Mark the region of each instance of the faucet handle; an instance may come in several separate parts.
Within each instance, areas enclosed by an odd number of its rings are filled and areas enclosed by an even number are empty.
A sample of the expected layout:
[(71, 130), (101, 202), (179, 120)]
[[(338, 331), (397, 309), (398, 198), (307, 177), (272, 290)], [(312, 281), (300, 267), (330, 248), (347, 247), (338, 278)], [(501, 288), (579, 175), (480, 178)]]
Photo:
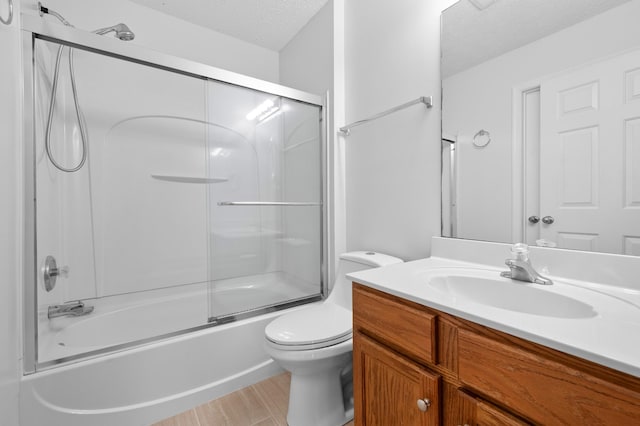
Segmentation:
[(516, 259), (524, 261), (528, 260), (529, 248), (528, 244), (522, 243), (517, 243), (512, 245), (511, 249), (511, 253), (512, 252), (516, 258)]

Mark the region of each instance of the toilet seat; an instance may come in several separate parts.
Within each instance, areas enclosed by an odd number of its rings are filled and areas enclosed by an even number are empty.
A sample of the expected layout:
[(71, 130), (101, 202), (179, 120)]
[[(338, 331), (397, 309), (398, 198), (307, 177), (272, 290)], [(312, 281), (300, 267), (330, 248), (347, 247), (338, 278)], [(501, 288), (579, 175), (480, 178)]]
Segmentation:
[(265, 330), (266, 339), (271, 345), (283, 350), (308, 350), (322, 348), (338, 344), (352, 338), (352, 312), (338, 305), (331, 303), (325, 303), (318, 306), (305, 308), (293, 313), (283, 315), (270, 323)]

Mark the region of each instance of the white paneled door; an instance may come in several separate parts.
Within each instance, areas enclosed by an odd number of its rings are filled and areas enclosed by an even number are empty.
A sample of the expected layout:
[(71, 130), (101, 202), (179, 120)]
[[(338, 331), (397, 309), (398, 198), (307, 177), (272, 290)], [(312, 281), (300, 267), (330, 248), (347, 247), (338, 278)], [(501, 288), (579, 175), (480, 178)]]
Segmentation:
[(564, 73), (544, 81), (541, 86), (540, 203), (540, 237), (555, 242), (559, 247), (581, 250), (640, 255), (640, 51), (633, 51)]

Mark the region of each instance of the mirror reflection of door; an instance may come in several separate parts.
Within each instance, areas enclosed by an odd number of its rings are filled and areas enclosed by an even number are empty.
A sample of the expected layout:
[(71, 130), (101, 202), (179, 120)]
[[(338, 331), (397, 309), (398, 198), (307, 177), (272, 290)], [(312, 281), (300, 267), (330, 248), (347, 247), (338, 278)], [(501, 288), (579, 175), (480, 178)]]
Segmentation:
[[(523, 147), (525, 160), (523, 173), (524, 175), (524, 188), (525, 192), (524, 203), (524, 211), (525, 217), (523, 222), (524, 236), (524, 241), (530, 245), (536, 245), (540, 238), (540, 206), (539, 202), (540, 194), (540, 160), (539, 156), (540, 150), (540, 88), (536, 87), (522, 92), (522, 113), (523, 121), (522, 125)], [(518, 173), (517, 168), (513, 172)]]
[[(480, 11), (467, 0), (461, 0), (442, 13), (442, 133), (456, 135), (456, 215), (452, 206), (442, 212), (458, 226), (443, 228), (443, 235), (507, 243), (521, 242), (536, 245), (640, 255), (640, 221), (636, 215), (640, 208), (640, 142), (637, 106), (640, 102), (640, 63), (634, 60), (616, 69), (591, 70), (640, 49), (640, 0), (572, 1), (538, 0), (499, 1)], [(478, 150), (470, 139), (480, 128), (490, 131), (493, 139), (489, 146)], [(443, 174), (443, 204), (450, 201), (451, 175)], [(604, 115), (616, 110), (617, 118), (608, 125)], [(613, 223), (616, 227), (609, 238), (603, 234)], [(612, 95), (606, 94), (607, 86), (616, 86)], [(443, 144), (443, 154), (448, 153), (448, 145)], [(543, 113), (549, 105), (553, 112)]]
[[(540, 170), (540, 191), (538, 232), (541, 239), (554, 242), (561, 248), (640, 255), (640, 50), (620, 55), (563, 73), (543, 81), (540, 88), (540, 164), (545, 165)], [(542, 217), (553, 217), (553, 223), (543, 223)]]

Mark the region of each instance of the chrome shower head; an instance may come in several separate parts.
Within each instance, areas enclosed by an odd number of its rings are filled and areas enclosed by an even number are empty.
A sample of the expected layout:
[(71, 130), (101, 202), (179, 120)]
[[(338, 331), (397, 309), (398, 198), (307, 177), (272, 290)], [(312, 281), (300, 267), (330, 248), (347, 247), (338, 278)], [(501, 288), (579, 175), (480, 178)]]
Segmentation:
[(116, 31), (116, 37), (117, 37), (121, 40), (126, 41), (130, 41), (134, 39), (135, 35), (131, 30), (126, 24), (121, 23), (115, 26), (117, 27)]
[(92, 32), (99, 35), (103, 35), (113, 31), (118, 39), (125, 41), (130, 41), (134, 39), (135, 35), (126, 24), (120, 23), (110, 27), (101, 28)]
[[(112, 26), (99, 29), (93, 31), (94, 34), (103, 35), (113, 31), (118, 39), (125, 41), (130, 41), (134, 39), (135, 35), (127, 25), (123, 23), (119, 23), (119, 24)], [(49, 14), (55, 17), (67, 26), (74, 27), (67, 20), (58, 13), (48, 8), (43, 6), (41, 2), (38, 2), (38, 9), (40, 16), (44, 16), (44, 14)]]

